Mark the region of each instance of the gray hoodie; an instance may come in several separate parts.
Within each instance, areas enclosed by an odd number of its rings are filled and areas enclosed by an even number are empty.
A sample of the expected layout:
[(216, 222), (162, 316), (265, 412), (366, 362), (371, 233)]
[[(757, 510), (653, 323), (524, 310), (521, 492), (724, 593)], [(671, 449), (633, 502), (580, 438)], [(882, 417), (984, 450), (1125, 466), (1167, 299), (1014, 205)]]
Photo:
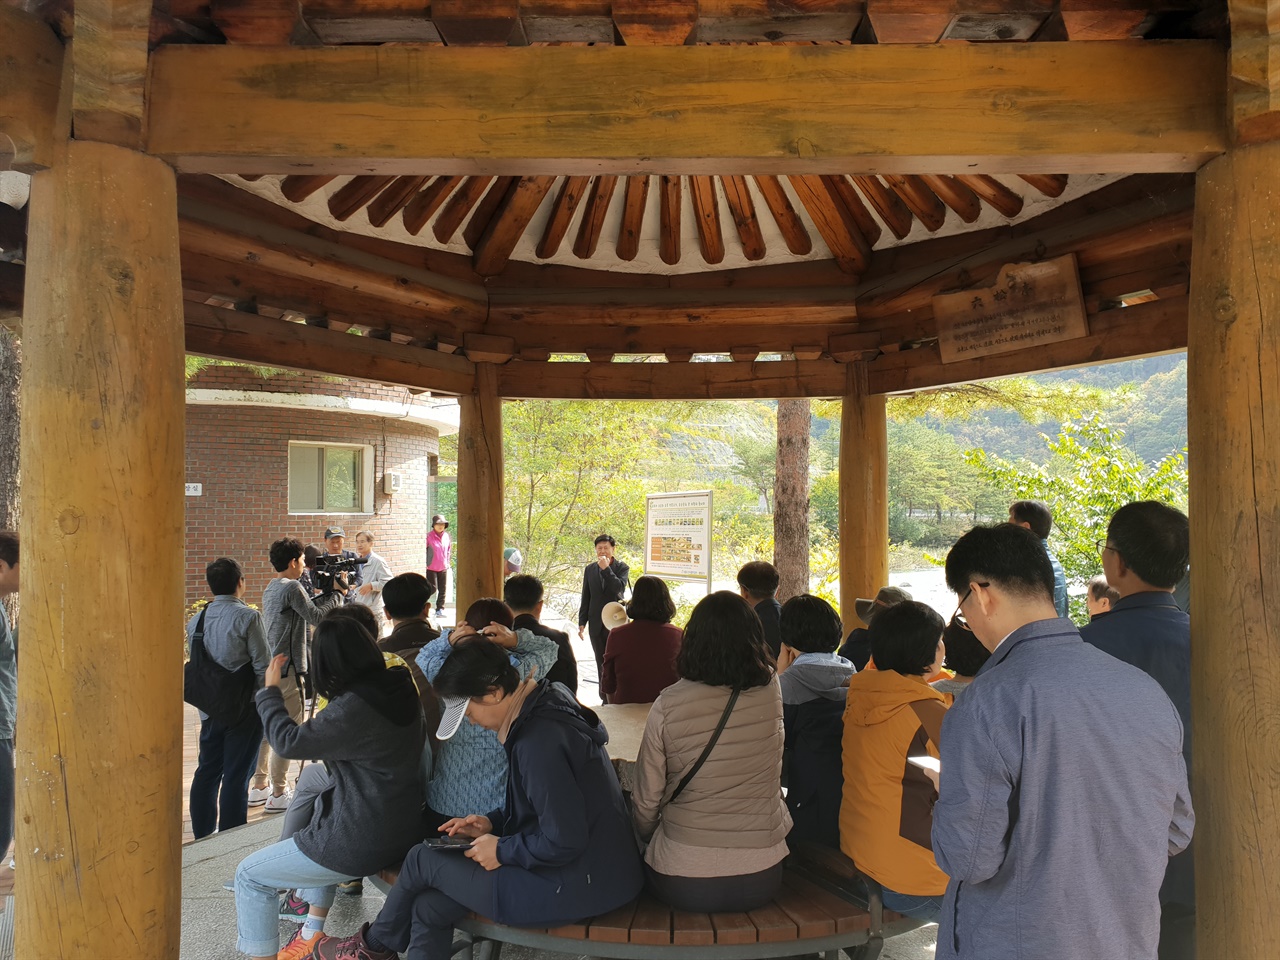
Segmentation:
[(833, 653), (807, 653), (800, 656), (779, 677), (784, 705), (796, 705), (819, 699), (843, 701), (847, 698), (849, 677), (855, 672), (853, 664), (848, 660)]

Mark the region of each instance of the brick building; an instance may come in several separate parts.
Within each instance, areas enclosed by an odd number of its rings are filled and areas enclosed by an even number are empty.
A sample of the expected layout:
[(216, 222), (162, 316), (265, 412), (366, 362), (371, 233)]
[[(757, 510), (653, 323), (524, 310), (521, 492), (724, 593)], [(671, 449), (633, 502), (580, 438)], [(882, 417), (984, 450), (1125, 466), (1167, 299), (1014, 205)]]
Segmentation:
[(279, 537), (294, 536), (306, 542), (320, 542), (326, 525), (344, 526), (351, 549), (357, 530), (368, 529), (376, 535), (374, 548), (397, 573), (425, 568), (424, 541), (437, 500), (436, 469), (439, 437), (459, 430), (456, 401), (412, 394), (404, 388), (310, 375), (279, 374), (266, 377), (246, 368), (212, 364), (188, 382), (186, 416), (186, 527), (185, 604), (209, 595), (203, 572), (209, 559), (226, 555), (241, 561), (247, 580), (246, 601), (256, 604), (273, 572), (268, 560), (268, 545)]

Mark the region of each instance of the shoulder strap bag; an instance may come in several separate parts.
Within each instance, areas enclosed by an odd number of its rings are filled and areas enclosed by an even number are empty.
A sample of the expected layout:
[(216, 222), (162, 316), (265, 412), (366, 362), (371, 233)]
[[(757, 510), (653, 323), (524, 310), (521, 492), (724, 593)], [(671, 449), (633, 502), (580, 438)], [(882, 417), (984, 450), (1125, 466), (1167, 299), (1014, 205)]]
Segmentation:
[(252, 662), (248, 662), (235, 671), (228, 670), (209, 657), (204, 645), (204, 623), (207, 608), (201, 611), (190, 645), (190, 659), (184, 668), (184, 700), (227, 727), (235, 727), (244, 722), (255, 709), (253, 701), (255, 680)]
[(719, 738), (726, 724), (740, 694), (740, 690), (735, 687), (732, 691), (718, 724), (705, 748), (694, 764), (680, 781), (672, 795), (667, 802), (671, 803), (681, 794), (705, 762)]

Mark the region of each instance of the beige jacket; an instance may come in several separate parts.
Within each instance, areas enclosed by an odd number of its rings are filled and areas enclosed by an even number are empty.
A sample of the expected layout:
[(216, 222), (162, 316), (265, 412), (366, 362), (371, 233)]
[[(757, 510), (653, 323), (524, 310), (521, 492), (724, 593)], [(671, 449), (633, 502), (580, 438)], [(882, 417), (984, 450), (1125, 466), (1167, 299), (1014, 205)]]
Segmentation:
[(777, 678), (765, 686), (744, 690), (708, 759), (673, 804), (667, 801), (707, 745), (728, 700), (730, 690), (682, 679), (662, 691), (651, 710), (638, 754), (633, 800), (636, 827), (646, 841), (660, 833), (681, 844), (717, 848), (770, 848), (782, 842), (793, 825), (780, 791), (783, 745), (782, 700)]

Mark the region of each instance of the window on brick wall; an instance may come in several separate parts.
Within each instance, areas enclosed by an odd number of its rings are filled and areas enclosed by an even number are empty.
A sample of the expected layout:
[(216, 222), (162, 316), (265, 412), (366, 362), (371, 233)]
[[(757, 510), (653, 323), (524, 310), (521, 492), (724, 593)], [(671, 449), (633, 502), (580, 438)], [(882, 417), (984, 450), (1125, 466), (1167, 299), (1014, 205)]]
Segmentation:
[(372, 512), (373, 488), (373, 449), (367, 445), (323, 444), (291, 442), (289, 446), (289, 512), (293, 514), (363, 514)]

